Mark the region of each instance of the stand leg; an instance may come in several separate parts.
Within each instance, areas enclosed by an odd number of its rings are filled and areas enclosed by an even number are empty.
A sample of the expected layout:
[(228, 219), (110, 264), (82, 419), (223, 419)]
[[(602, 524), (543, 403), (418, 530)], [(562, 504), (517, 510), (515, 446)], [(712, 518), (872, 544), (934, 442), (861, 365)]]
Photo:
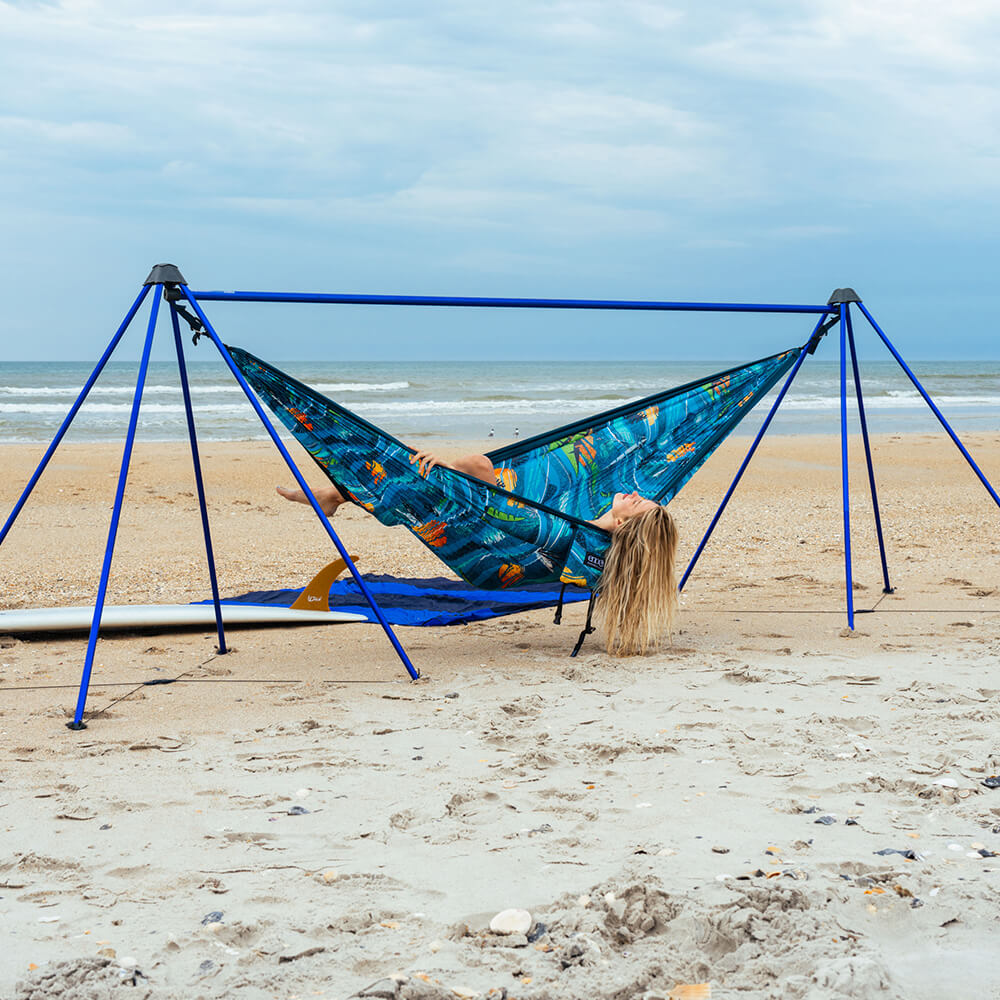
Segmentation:
[(858, 307), (915, 387), (987, 490), (996, 504), (1000, 508), (1000, 497), (970, 455), (938, 408), (874, 319), (862, 303), (858, 303)]
[(66, 727), (75, 730), (86, 728), (82, 720), (88, 691), (94, 656), (105, 599), (116, 537), (137, 425), (144, 385), (148, 368), (159, 305), (162, 295), (162, 285), (156, 285), (144, 348), (138, 374), (116, 493), (105, 554), (89, 637), (84, 668), (74, 718)]
[(194, 474), (203, 530), (210, 583), (216, 618), (218, 641), (218, 651), (221, 656), (227, 651), (208, 514), (193, 411), (177, 312), (171, 302), (170, 312), (189, 437), (191, 448)]
[(87, 381), (84, 387), (54, 437), (43, 457), (0, 532), (0, 544), (2, 544), (20, 512), (83, 403), (130, 324), (149, 291), (150, 286), (144, 286)]
[(201, 307), (186, 285), (179, 285), (204, 327), (206, 335), (210, 337), (245, 394), (300, 487), (303, 491), (351, 573), (411, 678), (415, 680), (420, 676), (413, 666), (386, 618), (333, 528), (264, 411), (255, 397), (252, 390), (233, 361)]
[(849, 628), (854, 631), (854, 611), (851, 544), (847, 417), (846, 358), (847, 326), (847, 303), (840, 303), (840, 379), (841, 401), (841, 441), (844, 541), (847, 615)]
[(894, 593), (890, 583), (876, 485), (875, 477), (862, 390), (856, 349), (850, 312), (847, 312), (847, 334), (851, 357), (853, 376), (858, 406), (859, 418), (866, 459), (876, 532), (880, 555), (884, 584), (883, 593)]
[[(755, 452), (807, 355), (807, 347), (803, 346), (795, 363), (762, 425), (713, 518), (689, 563), (678, 586), (678, 590), (682, 591), (701, 554), (704, 549)], [(812, 337), (816, 335), (825, 320), (825, 315), (815, 326)]]

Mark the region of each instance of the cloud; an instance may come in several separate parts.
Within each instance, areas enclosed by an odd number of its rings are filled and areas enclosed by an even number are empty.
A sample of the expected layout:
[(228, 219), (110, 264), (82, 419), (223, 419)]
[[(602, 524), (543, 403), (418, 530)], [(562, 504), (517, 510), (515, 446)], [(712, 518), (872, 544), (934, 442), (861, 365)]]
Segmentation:
[(78, 155), (87, 151), (105, 154), (109, 151), (122, 151), (130, 145), (134, 138), (129, 127), (105, 121), (80, 121), (62, 122), (6, 116), (0, 118), (0, 142), (7, 148), (30, 149), (33, 155), (39, 155), (44, 149), (57, 156), (69, 153)]
[[(10, 46), (8, 78), (35, 78), (15, 97), (11, 118), (29, 120), (83, 155), (93, 135), (107, 134), (108, 159), (127, 160), (166, 188), (197, 178), (207, 192), (247, 199), (287, 197), (296, 190), (336, 198), (381, 198), (386, 206), (445, 183), (455, 190), (455, 206), (480, 204), (479, 190), (507, 188), (515, 200), (526, 191), (582, 203), (641, 201), (669, 224), (683, 215), (676, 202), (711, 204), (756, 198), (772, 204), (829, 191), (837, 174), (850, 186), (875, 185), (884, 199), (945, 180), (985, 190), (995, 185), (995, 148), (987, 138), (997, 110), (994, 72), (982, 53), (993, 20), (985, 5), (961, 4), (957, 15), (920, 4), (861, 6), (762, 4), (748, 12), (711, 15), (637, 2), (614, 8), (587, 2), (506, 5), (503, 10), (448, 3), (416, 15), (410, 5), (360, 5), (181, 3), (166, 11), (149, 3), (67, 1), (58, 5), (0, 6)], [(49, 141), (24, 147), (26, 164), (61, 155)], [(948, 77), (972, 65), (984, 80)], [(926, 83), (928, 61), (947, 75)], [(939, 137), (928, 156), (927, 134)]]
[[(863, 180), (877, 197), (898, 202), (920, 192), (942, 193), (958, 183), (990, 193), (997, 187), (996, 160), (1000, 143), (983, 137), (996, 136), (1000, 118), (1000, 76), (993, 56), (1000, 33), (1000, 17), (993, 3), (968, 2), (944, 6), (923, 1), (898, 0), (872, 5), (853, 0), (843, 3), (824, 2), (784, 8), (798, 13), (778, 19), (761, 10), (722, 27), (718, 37), (700, 46), (693, 59), (719, 79), (736, 80), (761, 97), (761, 112), (771, 116), (775, 126), (765, 131), (782, 153), (799, 152), (813, 164), (816, 153), (830, 159), (855, 186)], [(768, 108), (769, 89), (780, 83), (783, 92), (773, 108)]]
[[(253, 267), (269, 247), (281, 247), (285, 266), (309, 268), (325, 251), (355, 285), (381, 281), (389, 261), (412, 289), (419, 276), (461, 266), (467, 279), (492, 280), (491, 268), (530, 284), (551, 277), (592, 288), (595, 281), (659, 296), (666, 273), (672, 282), (746, 282), (750, 298), (756, 275), (779, 274), (797, 280), (857, 266), (864, 245), (874, 262), (910, 256), (923, 238), (935, 249), (943, 238), (985, 247), (993, 237), (1000, 158), (996, 16), (991, 3), (888, 0), (873, 7), (856, 0), (756, 0), (740, 5), (583, 0), (477, 5), (451, 0), (420, 7), (398, 0), (373, 5), (356, 0), (179, 0), (167, 7), (144, 0), (70, 0), (1, 4), (0, 199), (20, 276), (32, 256), (66, 244), (67, 218), (93, 261), (197, 252), (219, 267)], [(894, 254), (885, 249), (891, 232), (906, 233)]]

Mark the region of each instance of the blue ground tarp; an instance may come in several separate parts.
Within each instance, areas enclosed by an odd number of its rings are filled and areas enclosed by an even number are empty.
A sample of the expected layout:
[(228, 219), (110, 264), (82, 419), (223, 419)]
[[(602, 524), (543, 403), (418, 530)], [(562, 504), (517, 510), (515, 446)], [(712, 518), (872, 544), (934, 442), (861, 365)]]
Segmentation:
[[(559, 602), (560, 589), (559, 585), (543, 584), (524, 586), (515, 590), (484, 590), (472, 588), (466, 583), (445, 578), (406, 579), (385, 575), (364, 576), (367, 585), (391, 625), (414, 626), (437, 626), (461, 624), (553, 606)], [(329, 609), (362, 615), (372, 622), (377, 620), (353, 579), (334, 582), (330, 590)], [(302, 589), (277, 590), (254, 592), (222, 600), (222, 604), (244, 604), (288, 607), (300, 596)], [(589, 599), (589, 591), (567, 587), (563, 600), (567, 604)]]

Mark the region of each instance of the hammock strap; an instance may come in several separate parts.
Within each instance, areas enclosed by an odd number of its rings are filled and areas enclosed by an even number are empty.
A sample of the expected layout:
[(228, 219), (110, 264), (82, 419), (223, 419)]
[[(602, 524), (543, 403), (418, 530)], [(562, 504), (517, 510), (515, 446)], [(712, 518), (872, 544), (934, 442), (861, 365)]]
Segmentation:
[(592, 591), (588, 605), (586, 623), (571, 654), (571, 657), (576, 657), (585, 640), (586, 636), (594, 632), (596, 630), (592, 625), (592, 617), (596, 596), (596, 591)]
[(558, 603), (556, 607), (554, 619), (554, 624), (561, 624), (562, 613), (566, 588), (567, 584), (566, 583), (562, 583), (560, 591)]

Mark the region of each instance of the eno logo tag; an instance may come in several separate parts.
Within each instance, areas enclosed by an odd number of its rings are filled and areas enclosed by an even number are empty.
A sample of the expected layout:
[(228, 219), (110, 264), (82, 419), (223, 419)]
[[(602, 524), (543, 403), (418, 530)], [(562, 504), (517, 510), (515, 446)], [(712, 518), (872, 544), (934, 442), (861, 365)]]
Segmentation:
[(602, 556), (587, 552), (585, 556), (584, 561), (584, 565), (592, 569), (603, 570), (605, 566), (605, 558)]

